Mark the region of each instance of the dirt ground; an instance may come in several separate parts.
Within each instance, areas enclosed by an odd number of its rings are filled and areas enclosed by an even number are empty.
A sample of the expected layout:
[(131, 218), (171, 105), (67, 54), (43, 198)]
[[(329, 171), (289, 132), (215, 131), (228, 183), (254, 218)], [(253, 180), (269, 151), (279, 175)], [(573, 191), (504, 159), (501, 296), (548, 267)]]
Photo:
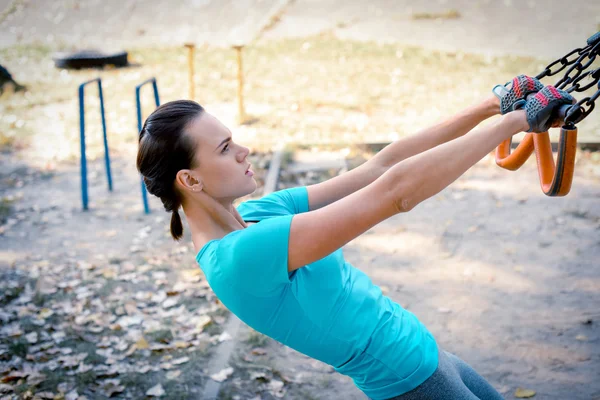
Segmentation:
[[(540, 399), (593, 399), (600, 396), (600, 384), (597, 379), (600, 368), (600, 272), (598, 268), (600, 217), (600, 162), (595, 154), (581, 153), (572, 191), (566, 198), (548, 198), (539, 191), (534, 163), (529, 163), (518, 172), (503, 171), (485, 159), (449, 188), (407, 214), (390, 218), (343, 248), (347, 260), (370, 275), (388, 296), (416, 314), (434, 334), (440, 346), (466, 360), (510, 400), (519, 387), (535, 391)], [(3, 198), (19, 198), (1, 241), (3, 281), (31, 282), (36, 290), (58, 280), (82, 279), (88, 292), (116, 306), (134, 301), (141, 315), (163, 327), (170, 326), (174, 338), (185, 337), (186, 326), (176, 322), (168, 311), (153, 312), (138, 293), (168, 291), (179, 285), (176, 298), (187, 307), (187, 316), (209, 315), (215, 322), (208, 335), (198, 336), (179, 379), (167, 380), (168, 367), (151, 383), (164, 382), (167, 392), (184, 398), (196, 398), (208, 377), (192, 366), (206, 363), (223, 332), (225, 310), (214, 308), (214, 295), (208, 294), (203, 278), (188, 278), (194, 264), (189, 241), (176, 246), (166, 234), (167, 218), (154, 198), (150, 205), (155, 212), (145, 217), (137, 188), (137, 176), (126, 159), (114, 159), (116, 191), (109, 195), (100, 161), (92, 164), (90, 197), (93, 202), (90, 212), (80, 212), (77, 166), (46, 173), (32, 170), (11, 157), (3, 156)], [(365, 399), (351, 381), (318, 361), (312, 360), (243, 326), (230, 365), (235, 371), (222, 385), (220, 399), (276, 398), (329, 399), (334, 398)], [(120, 362), (132, 369), (167, 364), (173, 355), (154, 358), (140, 357)], [(117, 377), (138, 390), (151, 387), (130, 377), (135, 372), (124, 368)], [(49, 332), (76, 325), (67, 313), (50, 325)], [(132, 325), (122, 339), (130, 341), (141, 332)], [(45, 307), (60, 306), (54, 293), (46, 296)], [(78, 300), (81, 292), (61, 292), (57, 294)], [(102, 335), (90, 338), (88, 331), (87, 344), (97, 345)], [(151, 338), (153, 331), (145, 326), (144, 335)], [(88, 361), (97, 367), (102, 361)], [(30, 313), (40, 310), (30, 305)]]

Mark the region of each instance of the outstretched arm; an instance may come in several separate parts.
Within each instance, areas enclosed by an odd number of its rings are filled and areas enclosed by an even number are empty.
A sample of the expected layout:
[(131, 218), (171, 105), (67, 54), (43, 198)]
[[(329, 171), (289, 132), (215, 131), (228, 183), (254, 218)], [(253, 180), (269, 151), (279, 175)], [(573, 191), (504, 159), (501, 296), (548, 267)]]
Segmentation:
[(480, 103), (467, 108), (445, 121), (405, 138), (400, 139), (390, 144), (365, 163), (354, 169), (324, 182), (308, 186), (309, 207), (311, 211), (321, 208), (363, 188), (372, 183), (389, 169), (401, 161), (464, 135), (484, 120), (492, 116), (500, 113), (499, 101), (495, 96), (491, 96)]
[(500, 103), (497, 97), (491, 96), (475, 105), (471, 106), (456, 114), (442, 122), (422, 130), (410, 136), (398, 140), (390, 144), (372, 158), (374, 164), (382, 167), (386, 170), (401, 161), (464, 135), (476, 127), (479, 123), (488, 118), (495, 115), (500, 114)]
[(340, 200), (318, 210), (295, 215), (291, 223), (288, 252), (288, 271), (292, 271), (322, 258), (349, 242), (377, 224), (396, 214), (409, 211), (418, 204), (442, 190), (503, 141), (515, 134), (529, 128), (524, 110), (517, 110), (504, 116), (488, 126), (478, 128), (461, 137), (409, 158), (395, 165), (374, 182)]

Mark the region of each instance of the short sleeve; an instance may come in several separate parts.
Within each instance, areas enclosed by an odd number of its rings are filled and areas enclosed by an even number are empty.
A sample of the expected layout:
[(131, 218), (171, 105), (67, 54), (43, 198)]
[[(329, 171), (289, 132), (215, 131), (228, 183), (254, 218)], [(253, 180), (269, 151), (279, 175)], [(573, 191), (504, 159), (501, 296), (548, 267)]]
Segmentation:
[(239, 213), (247, 221), (261, 220), (266, 217), (296, 214), (307, 212), (309, 209), (307, 188), (303, 186), (301, 187), (296, 187), (273, 192), (258, 199), (249, 200), (240, 204), (237, 208)]
[(219, 241), (216, 251), (216, 255), (220, 271), (228, 281), (235, 282), (237, 286), (256, 296), (270, 296), (283, 289), (285, 285), (290, 283), (287, 269), (289, 236), (291, 223), (293, 215), (287, 215), (267, 219), (241, 230), (236, 231), (229, 234)]

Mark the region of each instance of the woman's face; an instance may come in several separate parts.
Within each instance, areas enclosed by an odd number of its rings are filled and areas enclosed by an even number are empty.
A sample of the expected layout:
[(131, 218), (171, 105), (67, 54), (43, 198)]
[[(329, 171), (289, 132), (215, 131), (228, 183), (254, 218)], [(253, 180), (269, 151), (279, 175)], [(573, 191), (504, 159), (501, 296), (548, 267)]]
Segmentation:
[(202, 190), (217, 200), (232, 201), (256, 191), (257, 185), (251, 174), (245, 174), (250, 164), (247, 159), (249, 149), (234, 142), (230, 131), (217, 119), (209, 113), (204, 112), (189, 125), (187, 132), (193, 139), (196, 147), (195, 160), (197, 167), (192, 170), (198, 174), (202, 182)]

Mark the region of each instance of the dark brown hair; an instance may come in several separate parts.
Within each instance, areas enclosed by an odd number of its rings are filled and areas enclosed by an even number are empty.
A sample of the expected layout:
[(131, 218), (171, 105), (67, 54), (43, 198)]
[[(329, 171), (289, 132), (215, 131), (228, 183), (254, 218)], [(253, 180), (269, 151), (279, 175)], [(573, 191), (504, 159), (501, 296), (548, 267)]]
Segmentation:
[(148, 192), (160, 198), (167, 212), (172, 212), (170, 228), (172, 237), (176, 240), (180, 240), (183, 233), (183, 226), (178, 210), (181, 205), (181, 199), (175, 188), (175, 178), (179, 170), (194, 168), (195, 143), (185, 131), (191, 121), (203, 113), (205, 109), (197, 103), (189, 100), (179, 100), (166, 103), (160, 106), (147, 118), (139, 135), (139, 145), (137, 157), (137, 168), (143, 177)]

